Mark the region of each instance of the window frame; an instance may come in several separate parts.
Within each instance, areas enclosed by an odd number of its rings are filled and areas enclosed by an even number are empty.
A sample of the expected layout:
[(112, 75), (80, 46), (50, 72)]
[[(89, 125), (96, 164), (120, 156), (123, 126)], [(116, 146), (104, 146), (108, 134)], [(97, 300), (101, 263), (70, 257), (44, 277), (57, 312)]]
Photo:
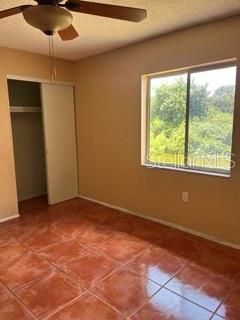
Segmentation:
[[(236, 67), (235, 90), (233, 116), (232, 130), (231, 157), (230, 162), (233, 162), (233, 137), (235, 124), (236, 108), (237, 83), (238, 73), (238, 69), (237, 58), (217, 62), (177, 69), (168, 71), (164, 71), (152, 74), (142, 75), (142, 104), (141, 111), (142, 109), (141, 118), (141, 165), (153, 168), (167, 169), (186, 172), (226, 177), (231, 177), (232, 166), (229, 170), (213, 168), (205, 168), (196, 166), (190, 167), (187, 162), (188, 151), (189, 147), (189, 124), (190, 102), (191, 80), (191, 75), (195, 73), (221, 69), (229, 67)], [(157, 78), (163, 78), (169, 76), (184, 75), (185, 73), (187, 77), (186, 92), (186, 115), (185, 124), (184, 159), (184, 165), (180, 165), (163, 163), (156, 163), (149, 160), (148, 156), (150, 148), (150, 118), (151, 96), (150, 94), (151, 90), (151, 80)]]

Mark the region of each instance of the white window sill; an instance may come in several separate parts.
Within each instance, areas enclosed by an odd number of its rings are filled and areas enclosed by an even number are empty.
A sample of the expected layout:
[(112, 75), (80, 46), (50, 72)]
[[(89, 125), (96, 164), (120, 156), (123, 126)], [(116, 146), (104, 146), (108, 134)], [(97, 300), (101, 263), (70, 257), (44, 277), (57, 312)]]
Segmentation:
[(203, 175), (212, 176), (223, 178), (231, 178), (231, 174), (229, 173), (224, 173), (208, 171), (203, 171), (195, 169), (178, 168), (173, 167), (169, 166), (154, 165), (149, 163), (142, 163), (141, 165), (148, 168), (149, 169), (159, 169), (175, 171), (182, 172), (199, 174)]

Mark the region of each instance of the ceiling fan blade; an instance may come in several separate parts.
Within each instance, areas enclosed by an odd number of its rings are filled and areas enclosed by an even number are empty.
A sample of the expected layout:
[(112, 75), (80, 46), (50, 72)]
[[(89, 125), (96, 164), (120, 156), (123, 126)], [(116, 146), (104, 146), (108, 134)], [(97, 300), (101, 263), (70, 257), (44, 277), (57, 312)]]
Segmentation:
[(15, 7), (1, 11), (0, 12), (0, 19), (10, 16), (15, 15), (21, 13), (28, 7), (30, 7), (30, 5), (23, 5), (21, 6)]
[(77, 31), (73, 26), (72, 24), (71, 26), (64, 30), (59, 31), (58, 33), (62, 40), (65, 41), (72, 40), (78, 37), (79, 35)]
[(121, 6), (92, 2), (76, 0), (68, 0), (65, 5), (66, 8), (72, 11), (89, 14), (106, 17), (117, 19), (130, 21), (135, 22), (139, 22), (143, 20), (147, 17), (147, 12), (145, 9), (141, 9)]

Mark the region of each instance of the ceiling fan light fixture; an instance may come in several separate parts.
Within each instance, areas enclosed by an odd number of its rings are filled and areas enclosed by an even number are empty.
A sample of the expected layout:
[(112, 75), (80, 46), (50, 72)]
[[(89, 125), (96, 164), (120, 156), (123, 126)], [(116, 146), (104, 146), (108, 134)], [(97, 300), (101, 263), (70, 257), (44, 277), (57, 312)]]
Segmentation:
[(63, 30), (67, 29), (72, 23), (73, 18), (71, 13), (63, 8), (57, 6), (49, 5), (39, 5), (37, 6), (33, 6), (26, 8), (23, 12), (23, 16), (27, 23), (38, 29), (39, 29), (48, 35), (52, 35), (57, 32)]

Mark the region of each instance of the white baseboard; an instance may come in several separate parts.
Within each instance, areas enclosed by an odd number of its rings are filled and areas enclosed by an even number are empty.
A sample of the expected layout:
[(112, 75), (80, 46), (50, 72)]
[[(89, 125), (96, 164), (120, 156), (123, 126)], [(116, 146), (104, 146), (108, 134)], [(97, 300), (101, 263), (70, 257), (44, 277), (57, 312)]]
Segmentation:
[(143, 213), (138, 213), (128, 209), (117, 206), (92, 198), (83, 195), (79, 195), (80, 198), (93, 202), (103, 205), (107, 207), (122, 211), (132, 215), (158, 223), (162, 224), (167, 226), (199, 237), (218, 243), (235, 249), (240, 250), (240, 245), (234, 244), (218, 238), (198, 231), (189, 228), (157, 218), (142, 214)]
[(7, 222), (8, 221), (19, 217), (18, 213), (17, 215), (13, 215), (5, 218), (0, 219), (0, 223)]

